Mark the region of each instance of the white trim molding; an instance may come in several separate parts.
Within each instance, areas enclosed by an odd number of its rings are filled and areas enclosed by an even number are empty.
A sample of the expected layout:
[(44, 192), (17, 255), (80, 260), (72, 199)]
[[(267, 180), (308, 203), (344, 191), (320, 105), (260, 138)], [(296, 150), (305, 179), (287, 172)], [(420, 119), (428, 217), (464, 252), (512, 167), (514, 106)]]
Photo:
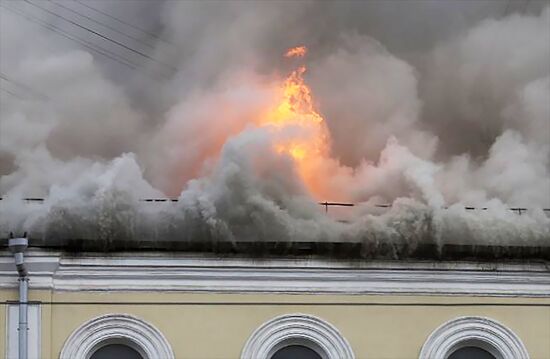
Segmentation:
[[(305, 258), (269, 259), (233, 257), (217, 257), (213, 255), (149, 252), (134, 252), (110, 254), (86, 254), (72, 255), (68, 253), (34, 249), (25, 254), (30, 273), (29, 280), (30, 289), (42, 289), (60, 291), (141, 291), (154, 292), (167, 291), (190, 292), (338, 294), (380, 294), (518, 297), (550, 297), (550, 271), (547, 263), (469, 262), (399, 261), (361, 261)], [(10, 252), (0, 252), (0, 288), (17, 288), (17, 273), (14, 268), (13, 257)]]
[(100, 348), (106, 345), (115, 343), (128, 345), (139, 352), (146, 359), (175, 359), (171, 346), (161, 332), (151, 324), (144, 321), (134, 316), (126, 314), (107, 314), (90, 320), (82, 325), (73, 332), (66, 341), (60, 353), (60, 359), (89, 359), (92, 354)]
[(279, 350), (289, 345), (303, 345), (315, 351), (324, 359), (354, 359), (354, 354), (348, 342), (333, 325), (314, 316), (305, 314), (290, 314), (280, 316), (272, 319), (265, 323), (254, 331), (246, 343), (242, 352), (241, 359), (269, 359)]
[(420, 359), (445, 359), (458, 349), (468, 346), (474, 346), (485, 350), (492, 354), (496, 359), (529, 359), (528, 353), (520, 338), (508, 328), (502, 324), (491, 319), (483, 317), (467, 316), (469, 317), (461, 317), (448, 321), (433, 331), (424, 344), (420, 354)]

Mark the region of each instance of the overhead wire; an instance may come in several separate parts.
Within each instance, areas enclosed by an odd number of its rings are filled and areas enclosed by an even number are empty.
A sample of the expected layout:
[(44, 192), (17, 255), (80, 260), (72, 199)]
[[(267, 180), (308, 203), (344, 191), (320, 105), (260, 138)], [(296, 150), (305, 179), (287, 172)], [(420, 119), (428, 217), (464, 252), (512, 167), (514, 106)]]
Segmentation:
[(144, 42), (140, 39), (132, 36), (117, 29), (111, 26), (98, 21), (91, 17), (81, 13), (62, 4), (55, 1), (49, 0), (49, 1), (57, 6), (75, 14), (90, 21), (108, 29), (141, 44), (150, 48), (151, 50), (155, 47), (148, 43)]
[(93, 51), (130, 68), (136, 70), (140, 67), (139, 66), (126, 59), (121, 56), (81, 38), (74, 36), (70, 35), (66, 32), (59, 28), (35, 17), (27, 14), (22, 11), (18, 9), (15, 9), (5, 6), (5, 2), (0, 2), (0, 6), (24, 18), (29, 21), (37, 24), (42, 26), (47, 29), (75, 42)]
[[(336, 206), (343, 207), (352, 207), (360, 205), (356, 203), (334, 202), (330, 202), (326, 201), (324, 202), (318, 202), (318, 204), (325, 207), (328, 213), (328, 207)], [(175, 203), (181, 201), (177, 198), (143, 198), (138, 201), (152, 203), (166, 202), (170, 202)], [(516, 213), (520, 215), (530, 210), (530, 208), (513, 206), (514, 207), (508, 207), (508, 211), (509, 210)], [(27, 202), (39, 203), (43, 203), (45, 200), (45, 198), (39, 197), (27, 197), (20, 199)], [(485, 211), (489, 210), (489, 207), (484, 207), (464, 206), (463, 209), (470, 211), (478, 210)], [(383, 204), (373, 204), (370, 206), (377, 208), (381, 208), (388, 209), (394, 206), (390, 203)], [(542, 211), (550, 213), (550, 208), (542, 208)], [(441, 207), (441, 209), (447, 209), (450, 207)], [(2, 201), (4, 197), (0, 197), (0, 201)]]
[(141, 56), (149, 60), (157, 63), (169, 68), (174, 71), (177, 71), (177, 69), (168, 64), (162, 62), (148, 55), (141, 51), (135, 49), (120, 42), (102, 34), (94, 30), (82, 25), (55, 12), (34, 3), (29, 0), (22, 0), (26, 3), (52, 15), (56, 17), (60, 18), (69, 23), (88, 32), (97, 36), (105, 40), (121, 47), (131, 52)]
[(122, 24), (132, 28), (145, 34), (155, 39), (163, 42), (170, 45), (174, 44), (162, 38), (157, 35), (143, 29), (125, 21), (119, 18), (105, 12), (101, 10), (88, 5), (84, 1), (75, 0), (73, 1), (91, 10), (103, 15), (116, 21)]
[(29, 86), (17, 81), (10, 78), (6, 75), (4, 73), (0, 72), (0, 79), (13, 84), (21, 88), (30, 93), (35, 97), (39, 98), (40, 99), (45, 100), (50, 99), (46, 95), (34, 89)]

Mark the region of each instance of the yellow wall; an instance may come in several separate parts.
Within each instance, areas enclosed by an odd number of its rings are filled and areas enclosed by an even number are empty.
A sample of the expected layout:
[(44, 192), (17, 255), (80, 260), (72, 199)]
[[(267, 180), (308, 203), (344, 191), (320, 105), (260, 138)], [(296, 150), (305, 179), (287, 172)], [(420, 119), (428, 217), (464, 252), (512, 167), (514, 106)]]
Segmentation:
[[(207, 305), (131, 305), (96, 304), (92, 305), (45, 305), (42, 310), (42, 352), (44, 358), (57, 358), (66, 339), (72, 331), (89, 319), (108, 313), (130, 313), (155, 325), (168, 339), (178, 359), (225, 358), (238, 358), (247, 339), (254, 330), (269, 319), (282, 314), (293, 313), (303, 313), (315, 315), (333, 324), (349, 342), (357, 358), (380, 359), (384, 358), (403, 359), (417, 358), (423, 343), (432, 331), (446, 321), (459, 316), (472, 315), (489, 317), (504, 324), (518, 335), (525, 345), (532, 359), (550, 359), (550, 307), (538, 306), (439, 306), (322, 306), (302, 305), (280, 306), (228, 305), (217, 306)], [(111, 293), (40, 292), (34, 291), (29, 299), (58, 302), (92, 301), (107, 302), (158, 302), (181, 301), (206, 302), (318, 302), (439, 303), (485, 303), (550, 304), (550, 299), (520, 298), (388, 296), (285, 295), (148, 293), (125, 292)], [(5, 329), (5, 309), (0, 314), (0, 346), (4, 347)], [(15, 292), (6, 293), (0, 292), (0, 299), (13, 299)]]
[[(3, 305), (0, 309), (0, 354), (3, 358), (5, 356), (6, 346), (6, 320), (7, 306)], [(4, 303), (10, 300), (17, 300), (17, 290), (0, 290), (0, 302)]]

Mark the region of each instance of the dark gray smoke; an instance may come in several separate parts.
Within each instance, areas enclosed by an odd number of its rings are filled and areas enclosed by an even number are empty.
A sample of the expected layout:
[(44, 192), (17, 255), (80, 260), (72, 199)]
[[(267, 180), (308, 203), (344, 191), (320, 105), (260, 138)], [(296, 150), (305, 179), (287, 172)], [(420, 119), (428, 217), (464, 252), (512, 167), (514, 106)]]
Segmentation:
[[(213, 238), (222, 240), (417, 241), (427, 238), (448, 242), (550, 244), (550, 220), (542, 208), (550, 208), (550, 5), (549, 1), (492, 1), (246, 2), (31, 1), (2, 1), (0, 11), (0, 68), (1, 72), (0, 143), (0, 223), (1, 232), (28, 231), (47, 236), (148, 238)], [(312, 198), (289, 157), (273, 152), (273, 135), (252, 123), (271, 102), (273, 85), (297, 64), (281, 58), (286, 48), (303, 44), (309, 48), (306, 78), (331, 135), (331, 156), (323, 167), (326, 185), (336, 198)], [(348, 201), (361, 204), (348, 212), (326, 217), (317, 200)], [(140, 199), (151, 197), (180, 197), (178, 204), (144, 204)], [(26, 204), (24, 197), (46, 197), (44, 204)], [(374, 204), (394, 203), (389, 211), (375, 210)], [(509, 210), (510, 206), (530, 208), (522, 216)], [(467, 212), (463, 206), (488, 207), (486, 211)]]

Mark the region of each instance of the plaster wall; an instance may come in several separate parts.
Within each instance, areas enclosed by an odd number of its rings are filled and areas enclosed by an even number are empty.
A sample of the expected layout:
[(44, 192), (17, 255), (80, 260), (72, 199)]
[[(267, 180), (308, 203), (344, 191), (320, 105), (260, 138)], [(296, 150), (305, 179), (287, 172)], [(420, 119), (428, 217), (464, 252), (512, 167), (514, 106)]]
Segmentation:
[[(532, 359), (550, 359), (550, 298), (516, 298), (433, 296), (331, 295), (245, 294), (146, 292), (73, 292), (31, 291), (30, 300), (39, 300), (44, 302), (42, 309), (42, 358), (57, 358), (65, 341), (72, 332), (86, 321), (103, 314), (114, 313), (129, 313), (154, 325), (165, 335), (178, 359), (239, 358), (245, 342), (254, 330), (273, 317), (284, 314), (297, 313), (311, 314), (333, 324), (349, 342), (357, 358), (396, 359), (417, 358), (423, 344), (431, 332), (444, 322), (460, 316), (485, 316), (502, 323), (514, 332), (524, 343)], [(5, 307), (0, 313), (0, 347), (5, 347)], [(0, 290), (1, 302), (16, 299), (16, 292), (12, 290)], [(195, 302), (186, 305), (180, 302)]]

